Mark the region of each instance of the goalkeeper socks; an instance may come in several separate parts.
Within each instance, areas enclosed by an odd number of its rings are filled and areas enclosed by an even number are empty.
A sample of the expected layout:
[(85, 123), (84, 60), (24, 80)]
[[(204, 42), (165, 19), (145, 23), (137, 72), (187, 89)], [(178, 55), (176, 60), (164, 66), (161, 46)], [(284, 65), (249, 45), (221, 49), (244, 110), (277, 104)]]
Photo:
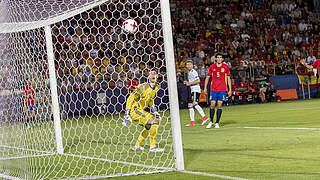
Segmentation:
[(156, 147), (157, 130), (159, 125), (157, 124), (152, 124), (152, 125), (149, 132), (150, 134), (150, 147)]
[(195, 107), (201, 116), (202, 117), (206, 116), (205, 115), (202, 109), (199, 105), (195, 105), (194, 107)]
[(215, 109), (213, 108), (212, 110), (210, 107), (210, 120), (213, 124), (214, 123), (214, 119)]
[(194, 109), (193, 108), (189, 108), (189, 113), (191, 122), (192, 121), (194, 121)]
[(219, 123), (221, 117), (222, 111), (222, 109), (218, 109), (217, 112), (216, 124), (217, 123)]
[(141, 146), (141, 145), (145, 138), (147, 138), (147, 137), (149, 133), (147, 129), (144, 129), (140, 134), (137, 141), (135, 146)]

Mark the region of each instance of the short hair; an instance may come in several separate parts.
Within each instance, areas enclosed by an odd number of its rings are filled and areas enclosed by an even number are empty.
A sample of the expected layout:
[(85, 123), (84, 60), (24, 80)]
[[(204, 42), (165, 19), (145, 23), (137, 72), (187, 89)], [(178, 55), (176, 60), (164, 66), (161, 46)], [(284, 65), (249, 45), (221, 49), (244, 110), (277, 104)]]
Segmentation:
[(194, 64), (194, 63), (192, 59), (189, 59), (189, 61), (188, 59), (186, 63), (190, 63)]
[(219, 52), (219, 53), (216, 54), (216, 58), (218, 56), (222, 56), (223, 58), (223, 54)]

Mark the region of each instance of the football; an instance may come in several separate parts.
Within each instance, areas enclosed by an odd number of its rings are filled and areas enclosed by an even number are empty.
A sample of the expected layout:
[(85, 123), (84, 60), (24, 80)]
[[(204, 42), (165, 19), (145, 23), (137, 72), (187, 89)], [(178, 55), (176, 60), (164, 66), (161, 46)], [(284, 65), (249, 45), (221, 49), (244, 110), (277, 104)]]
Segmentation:
[(132, 19), (127, 19), (127, 20), (123, 22), (122, 27), (122, 29), (126, 32), (130, 33), (134, 33), (138, 30), (138, 26), (136, 21)]

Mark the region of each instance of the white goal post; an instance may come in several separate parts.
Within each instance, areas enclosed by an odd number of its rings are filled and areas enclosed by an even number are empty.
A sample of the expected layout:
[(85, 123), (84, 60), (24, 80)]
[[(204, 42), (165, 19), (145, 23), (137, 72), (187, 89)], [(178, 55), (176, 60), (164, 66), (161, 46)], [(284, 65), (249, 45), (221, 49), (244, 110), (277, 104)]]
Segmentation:
[[(174, 57), (169, 0), (99, 0), (39, 1), (33, 0), (27, 3), (16, 1), (3, 0), (0, 4), (0, 77), (0, 178), (11, 179), (42, 179), (99, 178), (184, 170), (184, 165)], [(121, 124), (125, 109), (126, 100), (137, 84), (148, 83), (148, 71), (152, 68), (159, 72), (159, 89), (153, 102), (159, 111), (162, 119), (156, 132), (157, 146), (163, 148), (164, 152), (149, 152), (149, 137), (143, 142), (144, 150), (136, 151), (132, 149), (144, 127), (135, 122), (130, 123), (127, 127)], [(122, 22), (130, 18), (135, 19), (140, 27), (135, 34), (124, 33), (121, 29)]]

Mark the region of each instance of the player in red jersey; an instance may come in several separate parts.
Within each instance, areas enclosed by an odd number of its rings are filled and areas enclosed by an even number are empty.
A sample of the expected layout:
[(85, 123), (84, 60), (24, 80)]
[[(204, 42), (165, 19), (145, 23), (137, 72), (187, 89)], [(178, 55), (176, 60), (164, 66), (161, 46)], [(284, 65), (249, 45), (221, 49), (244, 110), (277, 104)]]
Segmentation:
[(25, 109), (26, 113), (26, 117), (25, 122), (26, 128), (29, 128), (29, 120), (34, 121), (35, 116), (36, 114), (35, 97), (35, 89), (31, 82), (27, 80), (27, 82), (25, 86), (23, 87), (24, 97)]
[[(216, 63), (211, 65), (209, 68), (208, 75), (206, 76), (204, 89), (204, 93), (207, 94), (207, 86), (209, 82), (210, 77), (212, 77), (211, 85), (210, 100), (210, 121), (206, 128), (211, 128), (214, 123), (215, 106), (216, 108), (217, 106), (217, 115), (216, 119), (215, 128), (219, 128), (219, 122), (221, 117), (222, 111), (222, 105), (225, 100), (226, 102), (226, 96), (228, 91), (228, 96), (231, 96), (232, 90), (231, 86), (230, 71), (229, 66), (223, 63), (223, 58), (222, 54), (218, 53), (216, 56)], [(217, 101), (217, 105), (216, 107), (216, 103)]]

